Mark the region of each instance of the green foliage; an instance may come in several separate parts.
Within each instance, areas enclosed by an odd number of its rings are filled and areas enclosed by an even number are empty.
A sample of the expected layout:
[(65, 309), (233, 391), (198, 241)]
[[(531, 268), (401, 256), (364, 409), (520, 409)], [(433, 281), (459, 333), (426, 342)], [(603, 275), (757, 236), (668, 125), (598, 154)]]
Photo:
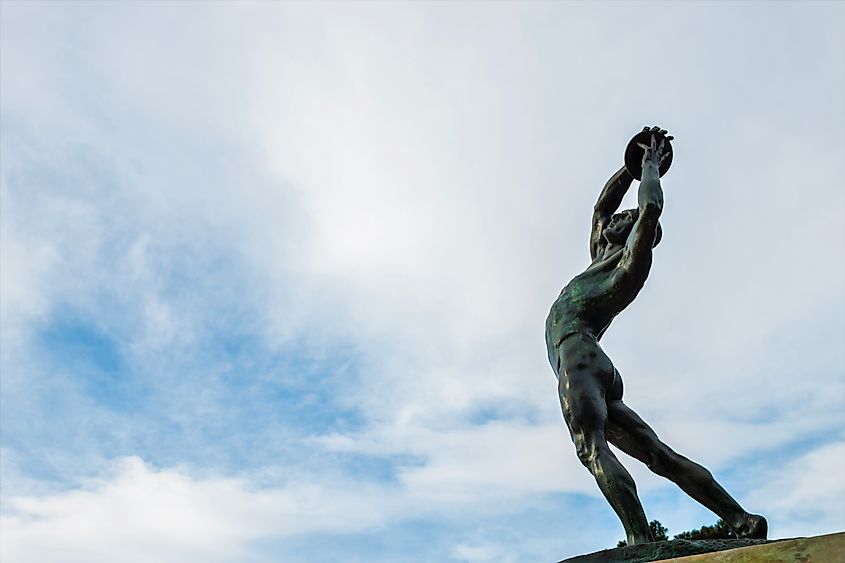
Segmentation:
[[(736, 539), (737, 537), (731, 527), (724, 520), (720, 519), (713, 525), (709, 526), (706, 525), (696, 530), (686, 531), (679, 534), (675, 535), (673, 539), (697, 540), (712, 539)], [(658, 520), (652, 520), (649, 525), (652, 535), (656, 541), (662, 541), (668, 539), (667, 533), (668, 529), (661, 524)], [(617, 548), (627, 546), (626, 540), (622, 540), (617, 543)]]
[(654, 520), (649, 523), (650, 530), (655, 541), (662, 541), (668, 539), (667, 533), (668, 529), (661, 524), (658, 520)]
[(674, 536), (674, 539), (699, 540), (706, 539), (735, 539), (738, 538), (731, 528), (724, 520), (719, 519), (713, 526), (702, 526), (700, 529), (688, 531)]

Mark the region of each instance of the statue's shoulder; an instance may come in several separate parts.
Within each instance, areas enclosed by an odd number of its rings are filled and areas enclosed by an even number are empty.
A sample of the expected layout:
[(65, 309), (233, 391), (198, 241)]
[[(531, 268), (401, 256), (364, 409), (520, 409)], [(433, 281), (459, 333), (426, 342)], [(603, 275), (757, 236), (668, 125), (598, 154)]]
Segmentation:
[(590, 271), (604, 269), (608, 267), (615, 267), (620, 262), (625, 250), (624, 246), (617, 247), (617, 249), (610, 253), (603, 252), (599, 254), (585, 270), (583, 273), (585, 274)]

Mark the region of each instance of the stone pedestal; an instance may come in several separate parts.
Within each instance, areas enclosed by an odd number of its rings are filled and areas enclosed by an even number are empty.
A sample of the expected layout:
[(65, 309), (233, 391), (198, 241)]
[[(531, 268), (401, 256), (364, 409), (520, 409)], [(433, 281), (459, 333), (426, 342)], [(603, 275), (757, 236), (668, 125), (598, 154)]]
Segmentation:
[(606, 550), (563, 560), (559, 563), (648, 563), (654, 561), (671, 561), (675, 563), (845, 563), (845, 531), (823, 536), (777, 540), (672, 540)]

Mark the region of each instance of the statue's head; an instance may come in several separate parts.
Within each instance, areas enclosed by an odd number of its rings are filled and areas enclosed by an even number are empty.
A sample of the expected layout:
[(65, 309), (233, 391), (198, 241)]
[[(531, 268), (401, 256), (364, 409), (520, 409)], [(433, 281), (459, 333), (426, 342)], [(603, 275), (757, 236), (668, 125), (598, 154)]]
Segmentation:
[[(611, 244), (625, 244), (634, 224), (638, 218), (639, 214), (639, 210), (635, 208), (622, 211), (613, 215), (605, 227), (602, 233), (603, 237)], [(656, 247), (662, 238), (662, 227), (658, 221), (655, 239), (653, 247)]]

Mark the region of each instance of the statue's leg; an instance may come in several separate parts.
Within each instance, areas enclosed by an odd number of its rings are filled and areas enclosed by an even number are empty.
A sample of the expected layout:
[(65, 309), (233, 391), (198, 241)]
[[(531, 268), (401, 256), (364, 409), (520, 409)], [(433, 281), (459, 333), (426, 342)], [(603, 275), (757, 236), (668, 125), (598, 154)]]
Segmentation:
[(609, 360), (594, 342), (594, 349), (589, 349), (589, 342), (585, 348), (572, 350), (581, 346), (570, 337), (567, 341), (570, 349), (566, 351), (565, 369), (561, 370), (559, 392), (563, 413), (579, 458), (592, 474), (605, 497), (622, 522), (630, 546), (653, 541), (646, 517), (637, 495), (634, 480), (609, 448), (604, 432), (607, 414), (602, 378), (596, 371), (603, 368), (599, 364), (603, 360), (612, 368)]
[(653, 472), (669, 479), (675, 483), (685, 492), (731, 525), (739, 537), (765, 538), (767, 534), (767, 522), (762, 516), (750, 514), (746, 511), (715, 481), (711, 473), (705, 468), (674, 451), (659, 439), (654, 431), (631, 409), (620, 400), (607, 402), (608, 413), (607, 436), (610, 442), (626, 453), (646, 464)]

